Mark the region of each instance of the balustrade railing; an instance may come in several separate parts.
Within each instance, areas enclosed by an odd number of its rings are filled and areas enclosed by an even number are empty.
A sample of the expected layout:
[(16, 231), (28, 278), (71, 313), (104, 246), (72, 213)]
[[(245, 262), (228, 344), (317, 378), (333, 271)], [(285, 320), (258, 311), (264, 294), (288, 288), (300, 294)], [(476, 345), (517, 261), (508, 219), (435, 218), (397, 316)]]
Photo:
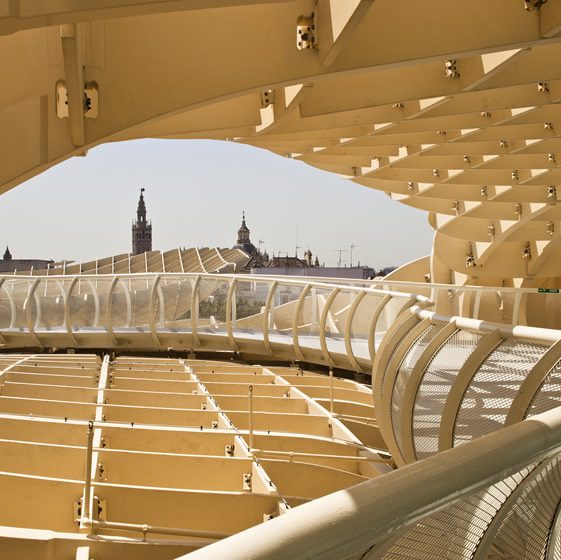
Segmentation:
[(561, 330), (504, 325), (460, 317), (447, 317), (425, 309), (413, 307), (393, 324), (379, 348), (373, 368), (376, 373), (373, 383), (374, 398), (380, 429), (397, 464), (405, 464), (467, 442), (561, 404), (560, 378), (561, 372)]
[(193, 350), (202, 349), (242, 351), (285, 359), (310, 361), (370, 373), (376, 350), (384, 334), (402, 312), (413, 305), (427, 307), (432, 303), (424, 296), (367, 287), (294, 279), (242, 275), (182, 274), (94, 275), (34, 277), (8, 276), (0, 278), (0, 337), (5, 347), (85, 347), (161, 349), (168, 348)]

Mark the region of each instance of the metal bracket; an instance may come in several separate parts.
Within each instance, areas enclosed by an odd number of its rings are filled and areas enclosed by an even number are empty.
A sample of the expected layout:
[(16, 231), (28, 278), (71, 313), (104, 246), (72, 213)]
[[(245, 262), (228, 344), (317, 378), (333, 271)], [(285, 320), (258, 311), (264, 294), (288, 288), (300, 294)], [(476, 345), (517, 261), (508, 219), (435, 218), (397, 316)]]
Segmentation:
[(106, 521), (107, 516), (106, 515), (107, 508), (106, 507), (106, 500), (101, 500), (96, 496), (94, 496), (93, 512), (93, 516), (95, 520)]
[(448, 78), (456, 79), (460, 78), (460, 73), (457, 69), (457, 60), (455, 59), (450, 59), (445, 61), (445, 77)]
[(549, 185), (547, 188), (547, 200), (548, 204), (553, 205), (555, 205), (557, 201), (557, 190), (555, 185)]
[(84, 118), (94, 119), (98, 117), (99, 111), (99, 91), (98, 86), (96, 82), (92, 81), (93, 82), (85, 82), (84, 89)]
[(524, 6), (527, 11), (537, 11), (548, 1), (546, 0), (524, 0)]
[(274, 90), (270, 90), (265, 90), (261, 92), (260, 97), (261, 104), (261, 108), (266, 108), (275, 103), (275, 94)]
[(318, 48), (318, 44), (316, 43), (315, 32), (314, 12), (309, 16), (300, 16), (297, 21), (296, 30), (296, 45), (298, 50), (305, 50), (307, 49)]
[(79, 499), (74, 501), (73, 504), (73, 518), (75, 523), (79, 524), (81, 519), (82, 513), (83, 498), (79, 498)]
[[(85, 118), (94, 119), (98, 117), (99, 111), (99, 94), (97, 82), (86, 82), (84, 85), (83, 110), (83, 114)], [(68, 93), (66, 83), (63, 79), (56, 82), (56, 114), (59, 119), (69, 118)]]

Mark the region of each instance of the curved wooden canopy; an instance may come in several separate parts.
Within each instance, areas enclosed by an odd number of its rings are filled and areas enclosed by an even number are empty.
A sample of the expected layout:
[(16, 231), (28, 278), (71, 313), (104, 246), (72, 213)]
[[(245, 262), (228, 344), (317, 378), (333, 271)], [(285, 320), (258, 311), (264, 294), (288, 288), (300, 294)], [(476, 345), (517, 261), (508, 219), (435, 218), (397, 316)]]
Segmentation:
[(561, 6), (559, 2), (496, 0), (420, 1), (364, 0), (98, 0), (34, 2), (30, 0), (0, 1), (0, 188), (2, 192), (72, 156), (81, 155), (100, 143), (138, 138), (214, 138), (246, 143), (349, 177), (354, 182), (384, 191), (396, 200), (427, 211), (436, 233), (431, 265), (432, 281), (496, 284), (533, 285), (561, 277), (559, 179), (561, 112)]

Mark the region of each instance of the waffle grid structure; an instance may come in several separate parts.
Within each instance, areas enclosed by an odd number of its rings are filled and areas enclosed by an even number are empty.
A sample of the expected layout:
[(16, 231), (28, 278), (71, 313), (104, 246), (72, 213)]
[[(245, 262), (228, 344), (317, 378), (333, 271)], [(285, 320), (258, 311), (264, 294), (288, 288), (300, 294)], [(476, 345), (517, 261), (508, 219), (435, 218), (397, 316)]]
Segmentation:
[[(561, 0), (213, 0), (70, 0), (62, 2), (0, 1), (0, 118), (0, 189), (2, 193), (71, 156), (82, 156), (101, 143), (142, 138), (227, 140), (270, 150), (387, 193), (392, 199), (425, 211), (436, 234), (431, 256), (404, 266), (393, 278), (429, 284), (383, 284), (206, 275), (229, 270), (238, 257), (211, 251), (154, 253), (130, 259), (128, 254), (35, 276), (0, 277), (0, 348), (0, 382), (0, 550), (5, 556), (53, 559), (178, 558), (213, 560), (280, 560), (305, 557), (326, 560), (561, 560), (561, 407), (560, 252)], [(372, 388), (297, 369), (250, 365), (260, 360), (298, 361), (372, 376)], [(253, 357), (243, 364), (171, 359), (170, 354), (208, 350)], [(147, 358), (146, 352), (168, 352), (168, 358)], [(72, 353), (100, 349), (103, 357)]]
[(57, 163), (106, 142), (143, 138), (228, 140), (259, 147), (344, 176), (361, 185), (386, 192), (396, 201), (426, 211), (436, 233), (430, 267), (416, 273), (430, 274), (433, 282), (559, 287), (560, 265), (559, 167), (561, 8), (556, 0), (460, 0), (451, 4), (447, 1), (389, 0), (219, 0), (117, 1), (112, 4), (99, 0), (36, 4), (27, 0), (11, 0), (0, 12), (1, 73), (9, 87), (0, 100), (0, 148), (5, 157), (0, 173), (2, 192)]
[(97, 275), (143, 273), (224, 273), (222, 274), (241, 272), (249, 259), (248, 255), (239, 249), (207, 248), (197, 248), (179, 249), (164, 251), (151, 251), (137, 255), (126, 253), (81, 263), (60, 263), (45, 269), (15, 271), (14, 274), (28, 276), (49, 276), (87, 274)]
[[(1, 508), (0, 555), (13, 558), (14, 546), (19, 546), (21, 557), (50, 558), (50, 547), (57, 546), (57, 558), (73, 557), (77, 547), (88, 546), (92, 557), (110, 559), (133, 553), (135, 558), (173, 558), (270, 518), (317, 497), (361, 482), (388, 470), (387, 455), (381, 456), (371, 449), (373, 440), (380, 441), (368, 388), (344, 379), (333, 380), (334, 412), (351, 415), (367, 445), (336, 416), (329, 414), (330, 379), (294, 368), (268, 368), (233, 363), (135, 357), (101, 358), (94, 355), (64, 354), (2, 355), (0, 408), (2, 501), (13, 505)], [(144, 537), (152, 546), (138, 547)], [(7, 527), (22, 529), (8, 532)]]

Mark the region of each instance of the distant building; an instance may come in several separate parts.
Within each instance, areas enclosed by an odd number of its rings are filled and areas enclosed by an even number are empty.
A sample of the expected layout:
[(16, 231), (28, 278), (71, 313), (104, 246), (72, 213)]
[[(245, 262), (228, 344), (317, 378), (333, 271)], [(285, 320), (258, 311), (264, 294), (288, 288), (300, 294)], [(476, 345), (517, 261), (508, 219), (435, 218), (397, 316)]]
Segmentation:
[(237, 242), (232, 249), (238, 249), (244, 252), (248, 256), (248, 260), (244, 268), (244, 272), (249, 272), (253, 267), (262, 266), (269, 260), (269, 256), (266, 251), (262, 253), (250, 240), (250, 231), (246, 224), (245, 215), (245, 210), (242, 214), (242, 223), (238, 231)]
[(242, 223), (238, 231), (237, 243), (234, 247), (242, 250), (250, 256), (254, 257), (258, 255), (259, 251), (253, 244), (250, 239), (250, 231), (246, 224), (245, 215), (245, 210), (242, 214)]
[(242, 223), (238, 231), (237, 244), (233, 247), (242, 251), (248, 256), (248, 260), (244, 267), (242, 272), (247, 272), (256, 275), (282, 275), (356, 279), (360, 280), (372, 278), (375, 272), (372, 268), (364, 266), (348, 267), (330, 267), (320, 266), (318, 257), (314, 257), (310, 249), (305, 250), (303, 258), (286, 254), (273, 255), (271, 259), (266, 251), (262, 253), (250, 240), (250, 231), (246, 223), (245, 212), (242, 212)]
[(152, 251), (152, 224), (146, 220), (146, 207), (143, 194), (145, 189), (141, 187), (137, 210), (137, 220), (132, 225), (132, 254), (136, 255)]
[(372, 278), (374, 274), (374, 269), (364, 266), (343, 267), (307, 266), (295, 266), (295, 257), (289, 257), (289, 262), (288, 266), (281, 266), (286, 258), (281, 256), (278, 262), (279, 266), (265, 267), (255, 267), (251, 269), (251, 274), (256, 275), (272, 275), (301, 276), (327, 278), (344, 278), (349, 279), (364, 280)]
[(47, 269), (54, 261), (52, 260), (26, 259), (13, 259), (10, 251), (7, 246), (2, 259), (0, 262), (0, 273), (12, 273), (16, 271)]

